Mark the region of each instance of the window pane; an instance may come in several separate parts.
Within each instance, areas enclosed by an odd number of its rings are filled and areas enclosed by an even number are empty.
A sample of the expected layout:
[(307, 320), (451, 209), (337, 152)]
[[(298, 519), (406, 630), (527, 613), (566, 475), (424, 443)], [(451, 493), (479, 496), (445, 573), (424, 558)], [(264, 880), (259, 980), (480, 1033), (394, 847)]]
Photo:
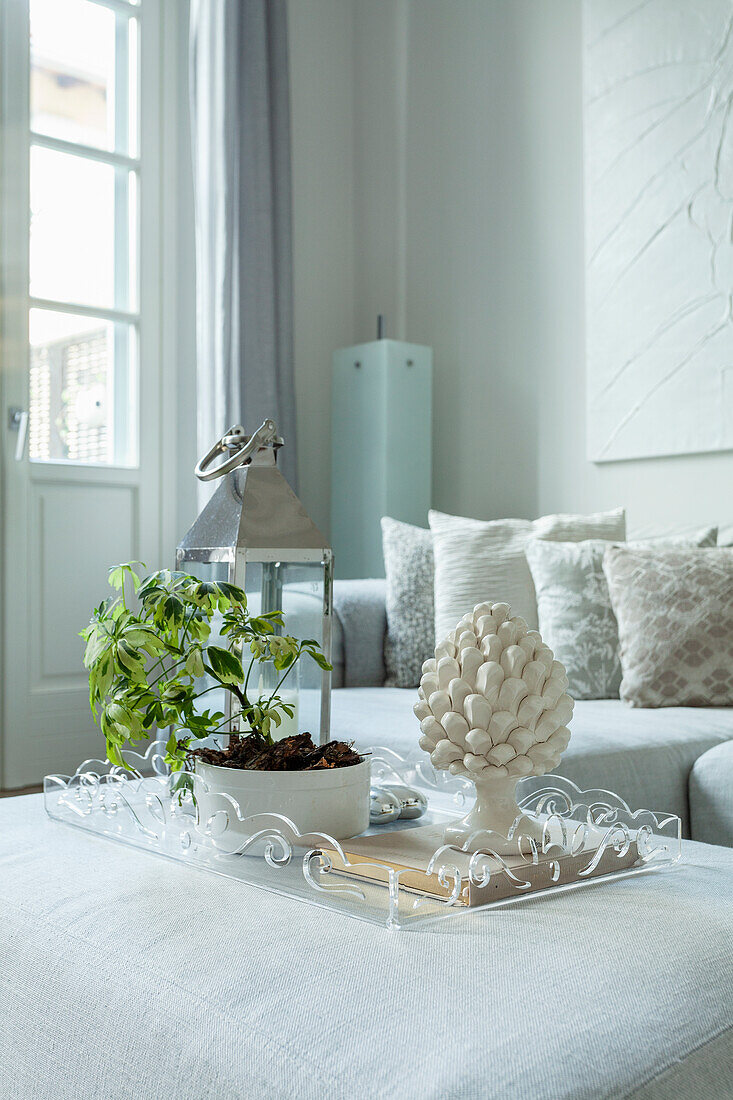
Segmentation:
[(137, 20), (87, 0), (31, 0), (31, 127), (34, 131), (70, 141), (136, 155), (137, 71)]
[(101, 321), (94, 318), (34, 309), (30, 311), (30, 396), (29, 453), (32, 461), (67, 461), (83, 464), (135, 465), (137, 459), (137, 434), (134, 414), (137, 352), (134, 329), (131, 325)]
[(35, 146), (31, 149), (31, 189), (30, 290), (32, 296), (104, 308), (136, 309), (136, 265), (130, 244), (135, 242), (134, 224), (136, 216), (131, 199), (131, 173), (125, 169)]

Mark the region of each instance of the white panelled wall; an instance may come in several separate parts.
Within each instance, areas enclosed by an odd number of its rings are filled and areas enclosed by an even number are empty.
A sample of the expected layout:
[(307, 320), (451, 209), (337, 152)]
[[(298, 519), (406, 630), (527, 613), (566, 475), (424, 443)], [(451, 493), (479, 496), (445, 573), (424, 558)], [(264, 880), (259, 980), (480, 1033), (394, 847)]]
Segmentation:
[(331, 355), (333, 348), (374, 338), (377, 311), (387, 314), (388, 335), (430, 345), (435, 353), (433, 504), (440, 509), (487, 517), (626, 506), (632, 533), (733, 520), (733, 453), (593, 464), (585, 458), (583, 182), (582, 178), (581, 0), (290, 0), (295, 256), (295, 355), (299, 410), (301, 498), (315, 519), (326, 527), (330, 497), (328, 451)]

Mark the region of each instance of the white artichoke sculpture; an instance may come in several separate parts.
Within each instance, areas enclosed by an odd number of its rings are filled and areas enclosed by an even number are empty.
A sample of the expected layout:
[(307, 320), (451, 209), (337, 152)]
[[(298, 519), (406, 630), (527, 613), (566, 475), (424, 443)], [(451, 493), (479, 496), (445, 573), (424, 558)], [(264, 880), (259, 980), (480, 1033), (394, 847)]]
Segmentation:
[(519, 779), (526, 776), (539, 776), (557, 766), (569, 741), (573, 701), (566, 692), (568, 682), (563, 665), (554, 659), (552, 651), (521, 617), (512, 617), (508, 603), (482, 603), (463, 618), (436, 648), (434, 658), (424, 663), (415, 712), (421, 727), (420, 747), (429, 753), (433, 766), (475, 782), (478, 802), (466, 818), (445, 830), (447, 842), (465, 844), (474, 833), (490, 831), (504, 837), (515, 829), (520, 814), (514, 790)]

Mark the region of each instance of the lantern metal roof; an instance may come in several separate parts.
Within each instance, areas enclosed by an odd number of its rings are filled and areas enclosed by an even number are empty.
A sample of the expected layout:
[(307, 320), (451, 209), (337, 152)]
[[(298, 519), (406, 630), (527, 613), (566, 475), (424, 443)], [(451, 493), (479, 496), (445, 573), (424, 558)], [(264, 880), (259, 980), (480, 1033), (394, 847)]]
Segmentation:
[[(332, 554), (329, 542), (318, 529), (276, 465), (276, 454), (282, 443), (273, 420), (266, 420), (251, 437), (245, 436), (242, 426), (234, 426), (197, 465), (196, 474), (202, 480), (223, 478), (218, 487), (178, 546), (177, 559), (204, 562), (232, 562), (241, 555), (245, 561), (321, 562)], [(216, 457), (228, 453), (229, 457), (214, 468), (211, 464)]]

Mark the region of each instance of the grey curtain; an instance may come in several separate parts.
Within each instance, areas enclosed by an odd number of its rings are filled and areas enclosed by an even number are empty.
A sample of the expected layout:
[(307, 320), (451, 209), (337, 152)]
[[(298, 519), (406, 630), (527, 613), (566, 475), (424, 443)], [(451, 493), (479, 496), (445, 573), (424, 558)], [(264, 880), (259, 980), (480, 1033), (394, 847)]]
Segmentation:
[(230, 424), (241, 422), (251, 432), (267, 417), (272, 415), (286, 441), (278, 459), (292, 487), (296, 487), (296, 452), (292, 336), (292, 263), (289, 96), (286, 0), (191, 0), (190, 73), (197, 275), (198, 449), (203, 454)]

